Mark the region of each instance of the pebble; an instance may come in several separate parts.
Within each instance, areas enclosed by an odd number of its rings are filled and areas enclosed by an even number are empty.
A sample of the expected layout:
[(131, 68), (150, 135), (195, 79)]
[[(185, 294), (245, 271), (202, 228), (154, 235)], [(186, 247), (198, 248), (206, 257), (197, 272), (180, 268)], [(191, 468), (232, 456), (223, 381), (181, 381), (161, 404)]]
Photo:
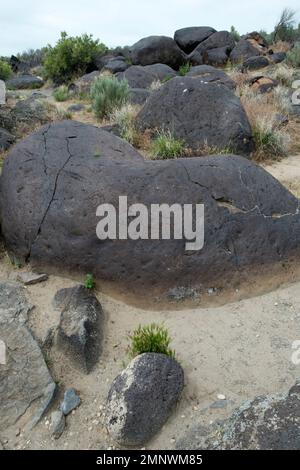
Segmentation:
[(81, 402), (81, 400), (74, 388), (70, 388), (65, 391), (64, 398), (61, 404), (61, 410), (65, 416), (66, 416), (79, 406)]
[(51, 413), (51, 420), (50, 431), (52, 436), (56, 439), (58, 439), (62, 434), (65, 428), (65, 417), (61, 410), (58, 410)]
[(217, 396), (218, 400), (226, 400), (226, 396), (222, 394), (218, 394)]

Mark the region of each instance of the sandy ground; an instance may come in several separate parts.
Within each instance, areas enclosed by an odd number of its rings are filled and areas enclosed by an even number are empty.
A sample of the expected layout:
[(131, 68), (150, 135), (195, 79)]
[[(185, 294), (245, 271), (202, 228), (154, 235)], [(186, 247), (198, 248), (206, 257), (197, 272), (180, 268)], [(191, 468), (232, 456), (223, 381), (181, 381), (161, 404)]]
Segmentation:
[[(56, 409), (65, 387), (77, 388), (82, 400), (81, 406), (67, 418), (67, 428), (59, 440), (51, 440), (48, 428), (50, 412), (32, 432), (26, 432), (20, 427), (0, 436), (6, 448), (61, 449), (107, 449), (115, 446), (105, 431), (105, 401), (111, 382), (128, 361), (126, 354), (128, 343), (127, 335), (140, 324), (152, 322), (164, 322), (174, 339), (172, 344), (185, 371), (185, 388), (180, 404), (161, 432), (147, 445), (147, 449), (173, 449), (178, 438), (191, 426), (196, 423), (208, 424), (212, 421), (228, 416), (233, 409), (245, 400), (260, 394), (284, 391), (300, 376), (300, 367), (292, 363), (292, 343), (300, 338), (300, 282), (267, 294), (215, 308), (198, 308), (186, 310), (162, 311), (150, 311), (132, 307), (105, 295), (98, 289), (96, 293), (103, 307), (105, 315), (103, 355), (99, 364), (89, 376), (78, 373), (65, 358), (54, 355), (45, 358), (60, 391), (52, 409)], [(58, 289), (76, 284), (69, 279), (51, 276), (47, 282), (29, 287), (26, 291), (29, 299), (35, 307), (30, 315), (29, 323), (34, 335), (42, 340), (51, 326), (57, 325), (59, 314), (52, 308), (52, 299)], [(1, 279), (14, 278), (17, 271), (4, 259), (1, 264)], [(226, 401), (218, 402), (218, 394), (225, 395)]]

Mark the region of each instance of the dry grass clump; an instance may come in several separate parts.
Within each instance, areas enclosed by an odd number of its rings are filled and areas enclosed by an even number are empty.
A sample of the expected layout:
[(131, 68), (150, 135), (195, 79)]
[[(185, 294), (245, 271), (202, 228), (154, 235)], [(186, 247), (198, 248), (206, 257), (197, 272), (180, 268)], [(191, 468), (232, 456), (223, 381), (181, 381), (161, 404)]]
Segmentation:
[(151, 84), (149, 88), (151, 91), (155, 91), (159, 89), (160, 89), (161, 85), (162, 87), (162, 82), (159, 80), (154, 80)]
[(276, 65), (268, 74), (269, 77), (277, 81), (282, 85), (290, 88), (295, 78), (294, 75), (295, 72), (293, 68), (286, 65), (282, 63)]
[(267, 160), (277, 160), (283, 157), (287, 156), (290, 143), (290, 137), (286, 129), (283, 127), (278, 115), (283, 112), (282, 106), (279, 105), (279, 91), (274, 99), (274, 92), (264, 95), (258, 94), (249, 89), (241, 94), (241, 100), (251, 125), (256, 149), (253, 156), (254, 159), (259, 162)]
[(280, 40), (275, 43), (271, 44), (270, 49), (272, 49), (274, 53), (285, 52), (285, 53), (289, 51), (291, 49), (291, 45), (290, 43), (286, 41), (282, 41)]
[(140, 109), (140, 106), (130, 104), (126, 104), (119, 108), (114, 110), (110, 117), (110, 123), (115, 124), (119, 127), (121, 137), (126, 140), (132, 145), (139, 148), (140, 142), (140, 133), (136, 127), (135, 123), (136, 117)]

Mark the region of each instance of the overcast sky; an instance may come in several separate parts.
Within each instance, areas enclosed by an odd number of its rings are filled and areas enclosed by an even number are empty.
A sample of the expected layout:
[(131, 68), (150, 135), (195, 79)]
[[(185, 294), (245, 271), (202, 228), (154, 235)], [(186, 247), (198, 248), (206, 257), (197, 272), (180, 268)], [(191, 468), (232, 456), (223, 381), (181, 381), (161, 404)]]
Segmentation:
[(49, 43), (54, 45), (59, 36), (61, 31), (65, 30), (70, 35), (79, 35), (83, 33), (90, 33), (109, 46), (130, 45), (143, 37), (150, 35), (166, 35), (173, 36), (174, 31), (182, 27), (204, 25), (213, 27), (218, 30), (229, 29), (232, 24), (242, 33), (263, 29), (271, 31), (283, 8), (287, 6), (297, 10), (300, 0), (82, 0), (0, 0), (0, 56), (24, 51), (30, 48), (39, 48)]

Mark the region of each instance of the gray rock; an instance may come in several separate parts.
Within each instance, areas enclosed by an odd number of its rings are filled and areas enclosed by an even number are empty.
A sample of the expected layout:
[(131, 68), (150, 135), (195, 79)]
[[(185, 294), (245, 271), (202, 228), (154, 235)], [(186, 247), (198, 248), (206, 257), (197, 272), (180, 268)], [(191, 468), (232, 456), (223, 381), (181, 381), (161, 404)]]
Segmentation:
[(132, 66), (128, 68), (125, 72), (115, 74), (119, 81), (120, 80), (126, 79), (128, 83), (131, 88), (141, 88), (145, 89), (150, 88), (151, 84), (156, 81), (165, 81), (176, 76), (176, 72), (170, 67), (164, 64), (153, 64), (145, 67), (139, 66)]
[(244, 61), (243, 66), (243, 70), (256, 70), (267, 67), (270, 63), (267, 57), (263, 56), (253, 56), (255, 57), (251, 57)]
[(129, 102), (134, 105), (143, 105), (149, 97), (151, 93), (149, 90), (141, 88), (131, 88), (130, 91)]
[(87, 289), (82, 284), (69, 289), (63, 289), (57, 292), (54, 300), (54, 304), (62, 309), (57, 336), (57, 345), (70, 359), (74, 365), (76, 367), (85, 373), (89, 373), (97, 362), (101, 353), (102, 342), (103, 314), (101, 306), (96, 297)]
[(50, 433), (55, 439), (59, 439), (59, 438), (62, 434), (64, 432), (65, 426), (65, 416), (60, 409), (51, 413), (50, 426)]
[(235, 42), (232, 36), (229, 32), (225, 31), (220, 31), (211, 35), (197, 46), (192, 53), (188, 55), (188, 59), (192, 65), (202, 65), (201, 58), (206, 53), (210, 50), (222, 48), (226, 48), (228, 55), (235, 46)]
[(6, 101), (6, 89), (5, 82), (2, 80), (0, 80), (0, 106), (3, 105), (5, 105)]
[(235, 46), (231, 53), (230, 54), (230, 60), (234, 63), (242, 63), (247, 59), (261, 54), (261, 51), (258, 45), (258, 44), (251, 42), (250, 41), (245, 39), (241, 39)]
[(100, 73), (102, 73), (98, 70), (89, 73), (82, 76), (69, 86), (69, 91), (75, 93), (89, 93), (92, 85), (96, 79), (100, 77)]
[(66, 416), (72, 412), (74, 410), (80, 406), (81, 402), (81, 400), (74, 388), (71, 388), (66, 390), (64, 394), (64, 398), (61, 404), (61, 409), (62, 413)]
[(4, 151), (9, 149), (10, 146), (14, 143), (16, 139), (14, 135), (2, 128), (0, 128), (0, 151)]
[(125, 71), (129, 66), (129, 64), (125, 61), (124, 57), (123, 60), (115, 58), (115, 59), (110, 60), (102, 69), (110, 72), (113, 74)]
[(203, 55), (203, 61), (204, 63), (209, 65), (222, 67), (226, 65), (230, 56), (228, 54), (230, 50), (226, 47), (221, 47), (219, 48), (211, 49), (204, 52)]
[(41, 418), (52, 400), (56, 388), (43, 358), (40, 348), (25, 324), (28, 313), (32, 307), (26, 300), (23, 289), (19, 284), (1, 282), (0, 287), (0, 336), (6, 343), (6, 364), (0, 366), (0, 433), (16, 423), (22, 417), (24, 426), (33, 427)]
[[(249, 155), (253, 149), (252, 131), (248, 119), (239, 99), (233, 92), (226, 87), (218, 83), (207, 83), (210, 79), (215, 81), (215, 74), (210, 74), (205, 77), (205, 81), (201, 78), (192, 78), (191, 76), (177, 77), (167, 82), (151, 95), (137, 117), (137, 124), (142, 130), (151, 129), (163, 129), (170, 130), (175, 137), (184, 141), (186, 146), (194, 150), (200, 149), (206, 145), (221, 149), (229, 146), (235, 152), (245, 155)], [(210, 126), (213, 121), (214, 125)]]
[(188, 54), (192, 52), (199, 44), (205, 40), (214, 33), (217, 31), (214, 28), (204, 26), (200, 27), (188, 27), (177, 30), (174, 35), (174, 39), (178, 45), (182, 50)]
[(46, 274), (39, 274), (31, 272), (19, 272), (17, 276), (17, 280), (27, 286), (29, 285), (33, 285), (38, 283), (46, 281), (48, 279), (48, 275)]
[(196, 78), (201, 78), (204, 83), (215, 83), (224, 85), (228, 88), (232, 90), (236, 89), (236, 83), (230, 78), (228, 74), (221, 70), (216, 69), (216, 68), (209, 65), (198, 65), (200, 66), (195, 66), (190, 69), (186, 76)]
[(269, 77), (263, 76), (259, 75), (261, 76), (256, 76), (252, 78), (249, 80), (249, 84), (253, 90), (257, 92), (262, 94), (267, 93), (275, 88), (279, 85), (279, 82)]
[(25, 124), (26, 126), (33, 127), (39, 124), (44, 124), (50, 121), (52, 118), (44, 96), (34, 94), (34, 95), (24, 100), (18, 101), (15, 106), (11, 111), (11, 116), (14, 122), (15, 127), (17, 127)]
[(107, 429), (113, 439), (121, 445), (130, 446), (142, 445), (157, 433), (166, 422), (178, 401), (184, 386), (184, 374), (180, 365), (174, 360), (162, 354), (146, 353), (135, 358), (115, 379), (110, 389), (107, 402)]
[(73, 104), (68, 107), (68, 111), (73, 112), (79, 112), (85, 109), (85, 106), (81, 104)]
[(269, 55), (269, 57), (272, 62), (273, 63), (277, 64), (283, 62), (286, 58), (286, 53), (284, 52), (276, 52), (278, 53), (273, 53)]
[(245, 403), (235, 411), (229, 419), (220, 423), (216, 423), (205, 429), (201, 425), (194, 427), (190, 430), (181, 438), (177, 444), (177, 448), (188, 450), (192, 449), (245, 450), (300, 450), (299, 436), (300, 420), (300, 382), (297, 382), (289, 391), (288, 393), (275, 395), (261, 396)]
[(6, 84), (8, 89), (33, 89), (40, 88), (43, 86), (44, 82), (42, 78), (32, 75), (27, 74), (29, 75), (22, 75), (16, 76), (8, 80), (7, 80)]
[(131, 47), (130, 50), (133, 65), (141, 65), (143, 66), (160, 63), (168, 65), (177, 70), (185, 61), (185, 55), (172, 38), (164, 36), (150, 36), (140, 40)]

